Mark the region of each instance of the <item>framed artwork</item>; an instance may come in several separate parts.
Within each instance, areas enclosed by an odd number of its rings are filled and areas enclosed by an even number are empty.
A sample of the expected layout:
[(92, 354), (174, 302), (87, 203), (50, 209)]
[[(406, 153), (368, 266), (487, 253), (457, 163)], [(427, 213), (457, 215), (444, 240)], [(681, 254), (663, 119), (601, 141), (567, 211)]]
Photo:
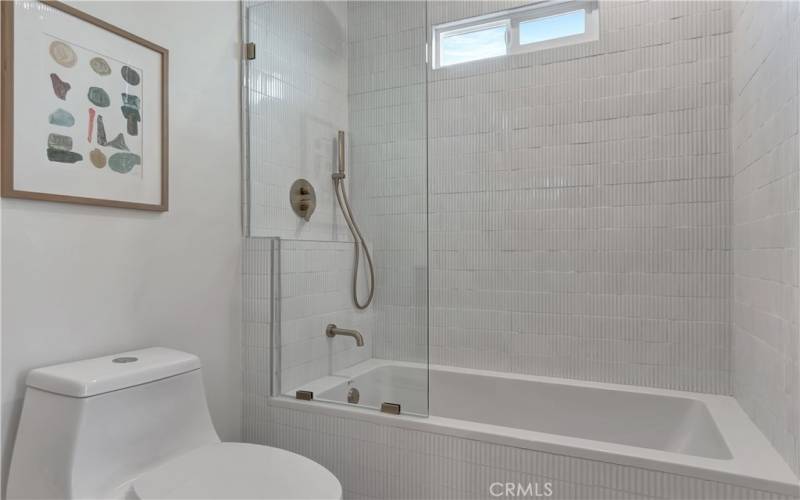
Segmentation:
[(168, 209), (168, 50), (63, 3), (54, 1), (0, 1), (2, 20), (2, 87), (0, 177), (2, 197), (8, 197), (160, 211)]

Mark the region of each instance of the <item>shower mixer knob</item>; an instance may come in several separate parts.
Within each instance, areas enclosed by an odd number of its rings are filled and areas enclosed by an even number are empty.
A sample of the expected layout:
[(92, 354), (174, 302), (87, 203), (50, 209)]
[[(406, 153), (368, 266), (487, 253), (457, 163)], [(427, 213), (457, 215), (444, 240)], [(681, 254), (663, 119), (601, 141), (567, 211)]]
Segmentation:
[(290, 189), (290, 203), (294, 213), (308, 222), (316, 207), (316, 197), (314, 188), (308, 180), (302, 178), (296, 180), (292, 185)]

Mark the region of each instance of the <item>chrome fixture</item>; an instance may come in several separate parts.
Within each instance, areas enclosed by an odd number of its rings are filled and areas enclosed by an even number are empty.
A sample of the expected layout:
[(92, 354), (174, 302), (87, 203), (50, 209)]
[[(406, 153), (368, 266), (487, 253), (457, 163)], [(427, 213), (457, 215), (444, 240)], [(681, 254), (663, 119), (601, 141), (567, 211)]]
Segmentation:
[(355, 404), (359, 403), (360, 397), (360, 393), (358, 389), (354, 387), (351, 387), (348, 391), (347, 395), (347, 399), (348, 403)]
[(309, 221), (316, 207), (316, 194), (313, 186), (308, 180), (300, 178), (296, 180), (292, 185), (290, 189), (290, 203), (294, 212), (306, 221)]
[(344, 336), (348, 336), (353, 337), (356, 341), (356, 345), (360, 347), (364, 345), (364, 341), (363, 337), (360, 332), (355, 330), (339, 328), (334, 324), (329, 324), (326, 329), (326, 336), (332, 338), (338, 335)]
[[(375, 276), (373, 264), (369, 250), (359, 229), (353, 217), (351, 207), (344, 187), (345, 171), (345, 132), (340, 130), (337, 135), (338, 157), (338, 165), (337, 172), (333, 173), (332, 177), (337, 200), (341, 209), (342, 213), (355, 242), (353, 278), (352, 283), (352, 295), (355, 306), (359, 309), (366, 309), (373, 299), (375, 287)], [(362, 248), (367, 260), (369, 274), (368, 297), (364, 303), (360, 303), (357, 294), (357, 287), (360, 253)]]

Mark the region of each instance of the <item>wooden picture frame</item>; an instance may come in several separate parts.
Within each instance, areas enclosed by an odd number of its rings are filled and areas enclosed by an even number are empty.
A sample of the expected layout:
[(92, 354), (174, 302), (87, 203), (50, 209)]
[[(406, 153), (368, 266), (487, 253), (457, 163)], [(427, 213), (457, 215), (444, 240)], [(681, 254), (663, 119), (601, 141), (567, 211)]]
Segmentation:
[[(39, 2), (29, 1), (27, 5), (36, 5), (41, 4), (42, 8), (55, 15), (64, 14), (70, 18), (61, 18), (61, 22), (74, 24), (73, 18), (117, 36), (121, 39), (111, 37), (114, 45), (121, 47), (129, 42), (136, 45), (131, 49), (137, 53), (147, 53), (151, 51), (156, 54), (147, 56), (147, 60), (150, 67), (158, 67), (160, 71), (160, 85), (144, 79), (149, 75), (145, 73), (141, 78), (136, 72), (137, 66), (123, 66), (121, 70), (122, 77), (125, 81), (120, 84), (124, 87), (139, 86), (138, 92), (142, 95), (122, 94), (122, 114), (125, 118), (113, 115), (116, 111), (110, 104), (109, 93), (103, 91), (105, 98), (101, 99), (100, 105), (105, 104), (105, 108), (97, 108), (108, 115), (107, 119), (118, 120), (128, 119), (127, 134), (139, 135), (133, 138), (142, 146), (138, 154), (130, 153), (125, 142), (125, 126), (121, 128), (122, 141), (117, 143), (119, 146), (111, 144), (115, 141), (107, 141), (101, 115), (97, 113), (98, 119), (95, 119), (95, 112), (90, 109), (88, 122), (88, 133), (85, 137), (90, 144), (93, 138), (93, 126), (97, 122), (97, 140), (92, 145), (82, 144), (84, 153), (90, 147), (94, 147), (92, 154), (96, 151), (101, 152), (96, 156), (92, 156), (90, 166), (88, 155), (69, 152), (62, 154), (74, 155), (68, 160), (54, 160), (50, 157), (51, 145), (55, 148), (70, 152), (72, 148), (72, 137), (68, 137), (68, 150), (62, 140), (61, 144), (51, 144), (51, 137), (58, 134), (45, 135), (43, 131), (37, 135), (38, 144), (46, 137), (47, 155), (47, 160), (67, 162), (73, 164), (60, 163), (56, 166), (43, 160), (42, 162), (23, 160), (24, 165), (15, 165), (15, 128), (18, 124), (15, 120), (15, 104), (18, 108), (21, 103), (14, 100), (20, 98), (15, 92), (14, 84), (16, 71), (15, 64), (15, 2), (20, 9), (20, 3), (12, 1), (0, 1), (0, 21), (2, 28), (2, 37), (0, 41), (0, 59), (2, 63), (2, 72), (1, 76), (2, 88), (0, 108), (0, 125), (2, 129), (0, 136), (0, 193), (2, 197), (82, 204), (87, 205), (135, 209), (154, 211), (167, 211), (169, 194), (169, 169), (168, 88), (169, 50), (102, 20), (90, 15), (64, 3), (53, 0), (40, 0)], [(71, 189), (75, 186), (80, 186), (77, 190), (83, 189), (91, 191), (99, 191), (106, 189), (100, 185), (105, 183), (114, 188), (108, 190), (115, 193), (124, 192), (123, 198), (135, 197), (137, 192), (146, 193), (146, 201), (131, 199), (122, 199), (111, 196), (89, 196), (66, 192), (54, 192), (40, 191), (15, 185), (15, 177), (19, 175), (21, 168), (29, 168), (30, 163), (35, 163), (37, 170), (45, 173), (35, 175), (46, 177), (47, 168), (54, 172), (59, 171), (53, 176), (71, 175), (70, 182), (63, 184)], [(93, 49), (83, 49), (85, 45), (69, 42), (76, 47), (75, 51), (68, 47), (73, 56), (81, 50), (90, 55), (95, 54), (102, 57), (91, 58), (91, 69), (100, 75), (119, 78), (120, 71), (113, 72), (105, 58), (118, 65), (122, 60), (129, 61), (128, 57), (124, 59), (98, 52)], [(137, 159), (140, 163), (129, 168), (134, 169), (138, 167), (141, 184), (138, 188), (134, 187), (137, 180), (135, 175), (130, 176), (133, 180), (125, 180), (125, 186), (117, 188), (113, 183), (121, 184), (119, 173), (128, 174), (131, 170), (121, 172)], [(130, 120), (124, 108), (128, 105), (135, 105), (135, 111), (136, 116), (134, 125), (130, 126)], [(111, 160), (118, 154), (108, 154), (108, 162), (105, 152), (100, 150), (100, 146), (112, 153), (118, 153), (128, 156), (113, 164), (119, 168), (113, 168)], [(148, 99), (145, 89), (157, 89), (160, 88), (160, 98)], [(49, 118), (45, 116), (40, 118), (44, 122), (43, 128), (49, 130), (48, 122), (54, 124), (52, 113)], [(56, 42), (50, 43), (50, 54), (54, 60), (58, 61), (53, 53), (52, 45), (61, 39), (55, 35), (51, 35)], [(73, 170), (81, 174), (70, 173), (65, 175), (65, 169), (78, 167), (78, 161), (82, 170)], [(53, 92), (62, 99), (66, 99), (58, 95), (55, 79), (52, 84), (53, 88), (49, 97), (52, 101)], [(97, 70), (94, 61), (99, 58), (106, 66), (101, 66), (102, 72)], [(136, 83), (132, 82), (125, 74), (125, 68), (129, 69), (127, 75), (134, 73)], [(77, 121), (71, 117), (71, 113), (59, 108), (58, 110), (66, 113), (58, 116), (68, 116), (77, 125)], [(91, 77), (98, 78), (83, 67), (75, 71), (81, 71)], [(76, 89), (72, 97), (77, 100), (82, 95), (77, 92), (83, 89)], [(155, 151), (156, 147), (153, 143), (160, 139), (160, 152)], [(56, 184), (58, 180), (47, 179), (45, 185)], [(88, 100), (92, 99), (92, 89), (97, 87), (90, 87)], [(160, 177), (155, 169), (159, 159)], [(27, 45), (31, 34), (27, 32), (25, 40)], [(153, 106), (160, 106), (160, 112), (147, 112), (157, 109)], [(66, 97), (70, 85), (66, 83), (68, 90), (63, 92)], [(91, 108), (96, 101), (92, 100), (88, 106)], [(143, 126), (137, 130), (139, 120)], [(100, 134), (101, 127), (103, 129), (102, 142)], [(73, 181), (75, 176), (85, 176)], [(44, 156), (41, 152), (42, 147), (36, 154)], [(48, 58), (47, 51), (41, 57)], [(73, 58), (85, 64), (81, 58)], [(118, 93), (111, 92), (112, 96), (116, 97)], [(126, 101), (126, 96), (135, 101)], [(107, 144), (117, 149), (106, 148)], [(86, 31), (95, 29), (87, 26)], [(160, 57), (160, 66), (158, 63), (156, 57)], [(71, 132), (80, 130), (77, 126)], [(48, 22), (58, 23), (58, 19)], [(84, 110), (88, 104), (82, 103)], [(148, 121), (153, 115), (157, 118)], [(74, 157), (81, 157), (81, 160), (75, 160)], [(43, 30), (36, 35), (42, 36)], [(150, 123), (156, 123), (146, 129)], [(95, 36), (106, 36), (101, 33)], [(34, 177), (26, 171), (26, 175)], [(142, 113), (138, 112), (141, 105)], [(48, 7), (56, 11), (47, 10)], [(128, 192), (135, 193), (128, 196)], [(150, 92), (154, 95), (159, 92)], [(33, 153), (24, 153), (29, 156)], [(152, 137), (146, 136), (148, 132)], [(76, 64), (73, 59), (72, 64)]]

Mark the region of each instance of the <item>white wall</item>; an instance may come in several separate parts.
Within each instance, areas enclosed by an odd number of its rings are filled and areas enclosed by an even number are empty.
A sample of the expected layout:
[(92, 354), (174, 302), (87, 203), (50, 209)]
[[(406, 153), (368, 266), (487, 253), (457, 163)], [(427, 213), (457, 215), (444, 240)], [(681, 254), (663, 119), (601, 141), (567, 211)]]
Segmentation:
[(25, 372), (35, 367), (158, 344), (199, 354), (204, 366), (204, 378), (213, 420), (223, 439), (239, 439), (241, 423), (240, 331), (241, 327), (240, 221), (239, 8), (238, 3), (95, 2), (76, 4), (79, 8), (170, 49), (170, 212), (160, 214), (138, 211), (2, 199), (2, 415), (3, 459), (7, 467), (23, 395)]
[(800, 85), (798, 79), (800, 36), (800, 4), (793, 1), (737, 2), (733, 4), (732, 67), (733, 219), (734, 286), (732, 323), (733, 337), (733, 390), (738, 401), (795, 471), (800, 475), (800, 270), (800, 157), (798, 129), (800, 125)]

